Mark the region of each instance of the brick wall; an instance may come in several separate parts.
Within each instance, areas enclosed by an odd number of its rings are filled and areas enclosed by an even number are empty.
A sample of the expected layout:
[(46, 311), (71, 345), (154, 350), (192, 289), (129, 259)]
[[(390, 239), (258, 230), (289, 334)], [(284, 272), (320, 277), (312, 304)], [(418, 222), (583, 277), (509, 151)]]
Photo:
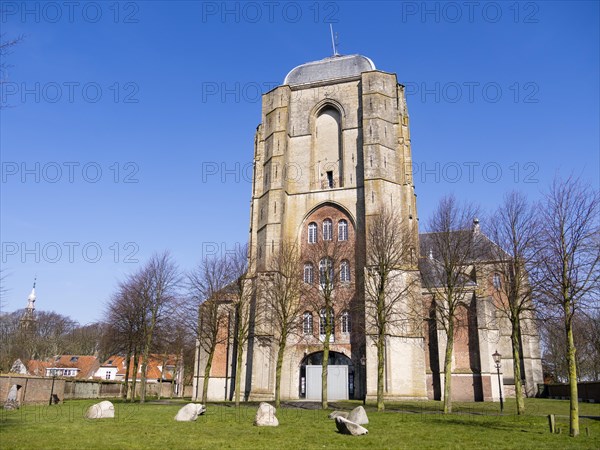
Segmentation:
[[(578, 384), (578, 396), (581, 401), (587, 402), (600, 403), (600, 382), (582, 382)], [(561, 399), (569, 399), (570, 395), (569, 384), (545, 384), (542, 396), (550, 398)]]
[[(18, 386), (17, 398), (20, 404), (39, 404), (48, 403), (51, 393), (57, 395), (60, 401), (75, 399), (120, 398), (123, 384), (119, 382), (113, 382), (89, 380), (69, 380), (56, 378), (53, 386), (53, 378), (48, 378), (12, 375), (0, 375), (0, 407), (5, 403), (12, 384)], [(176, 397), (172, 392), (172, 383), (147, 383), (147, 396), (153, 397), (158, 396), (159, 390), (162, 397)], [(191, 396), (191, 386), (186, 386), (184, 394)], [(136, 383), (136, 390), (139, 396), (140, 383)]]

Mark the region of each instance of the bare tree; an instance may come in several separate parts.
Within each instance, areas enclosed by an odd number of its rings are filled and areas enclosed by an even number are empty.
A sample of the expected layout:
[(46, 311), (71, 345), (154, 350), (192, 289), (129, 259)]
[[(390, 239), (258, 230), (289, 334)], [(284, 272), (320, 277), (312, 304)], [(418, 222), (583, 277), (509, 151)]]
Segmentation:
[(2, 311), (5, 306), (5, 299), (6, 295), (8, 292), (8, 288), (6, 287), (6, 283), (8, 275), (8, 274), (4, 268), (0, 268), (0, 314), (2, 314)]
[[(189, 295), (185, 307), (180, 310), (188, 312), (181, 318), (194, 333), (197, 340), (197, 364), (199, 364), (201, 357), (205, 357), (203, 386), (202, 391), (202, 402), (206, 404), (212, 363), (216, 348), (223, 338), (222, 330), (225, 324), (229, 325), (227, 321), (228, 303), (225, 290), (229, 282), (230, 273), (226, 259), (222, 257), (207, 258), (193, 271), (188, 276)], [(195, 385), (198, 386), (198, 378)], [(201, 370), (198, 365), (197, 371)]]
[(275, 381), (275, 407), (280, 407), (281, 377), (284, 356), (288, 339), (298, 333), (301, 321), (301, 306), (300, 298), (304, 290), (304, 283), (302, 277), (302, 262), (297, 244), (283, 242), (279, 247), (278, 251), (273, 257), (268, 267), (269, 275), (261, 284), (260, 290), (262, 299), (274, 332), (274, 340), (278, 348), (277, 353)]
[(235, 334), (236, 356), (235, 387), (235, 405), (239, 406), (241, 394), (241, 384), (242, 368), (244, 348), (248, 341), (251, 327), (256, 327), (258, 317), (251, 313), (251, 305), (255, 288), (254, 281), (247, 278), (248, 262), (249, 254), (247, 245), (238, 247), (234, 253), (230, 254), (228, 263), (231, 281), (231, 285), (227, 288), (228, 294), (232, 301), (232, 305), (235, 316)]
[(348, 309), (351, 303), (355, 277), (350, 275), (348, 261), (352, 259), (353, 246), (350, 241), (335, 240), (331, 235), (329, 239), (321, 239), (317, 242), (309, 245), (304, 256), (304, 261), (313, 267), (318, 269), (316, 279), (307, 284), (305, 299), (319, 315), (319, 333), (323, 348), (321, 388), (321, 401), (323, 410), (328, 408), (327, 389), (328, 370), (330, 346), (336, 323)]
[[(576, 349), (577, 377), (578, 381), (600, 381), (600, 312), (596, 310), (590, 310), (574, 316), (572, 324), (574, 345)], [(562, 319), (557, 317), (550, 317), (546, 316), (541, 323), (540, 330), (542, 345), (542, 360), (545, 376), (554, 382), (566, 384), (569, 380), (568, 356), (565, 344), (565, 333)]]
[[(25, 36), (21, 35), (15, 38), (6, 39), (6, 34), (2, 33), (0, 36), (0, 87), (7, 82), (7, 70), (11, 67), (6, 61), (6, 57), (11, 54), (14, 49), (14, 47), (24, 40)], [(8, 106), (0, 101), (0, 110)], [(4, 95), (3, 98), (4, 101)]]
[(421, 259), (421, 269), (424, 285), (431, 297), (438, 325), (443, 329), (446, 339), (444, 362), (444, 413), (450, 413), (452, 409), (451, 389), (452, 367), (452, 360), (455, 334), (459, 328), (460, 308), (464, 307), (472, 294), (474, 284), (470, 264), (476, 251), (476, 240), (471, 225), (479, 210), (470, 204), (459, 205), (454, 196), (447, 196), (441, 199), (428, 224), (428, 232), (421, 238), (424, 242), (423, 250), (429, 254)]
[(131, 400), (135, 399), (137, 373), (138, 363), (143, 341), (143, 328), (145, 317), (142, 303), (138, 293), (140, 288), (136, 285), (139, 281), (139, 277), (135, 274), (122, 281), (108, 303), (105, 314), (105, 321), (107, 325), (107, 330), (103, 342), (103, 351), (110, 354), (119, 353), (124, 353), (126, 367), (123, 397), (127, 402), (128, 396), (131, 363), (133, 359), (133, 377), (131, 389)]
[(385, 347), (388, 336), (406, 336), (414, 325), (414, 303), (416, 299), (411, 297), (414, 291), (420, 296), (418, 269), (416, 257), (416, 233), (412, 232), (408, 223), (400, 218), (398, 214), (383, 207), (367, 222), (366, 250), (365, 299), (365, 314), (367, 333), (371, 335), (377, 347), (377, 407), (379, 411), (384, 411), (384, 385)]
[(597, 191), (573, 177), (563, 179), (556, 177), (545, 196), (541, 210), (541, 218), (543, 226), (539, 248), (539, 256), (535, 273), (540, 301), (545, 310), (554, 311), (561, 317), (564, 328), (567, 354), (570, 390), (570, 436), (579, 435), (579, 414), (578, 409), (576, 349), (573, 330), (574, 319), (586, 306), (597, 305), (600, 285), (600, 230), (598, 221), (600, 205), (600, 197)]
[(140, 403), (145, 402), (147, 369), (155, 332), (161, 321), (173, 312), (172, 308), (177, 299), (181, 279), (179, 270), (167, 251), (160, 254), (154, 254), (139, 274), (141, 279), (138, 285), (138, 294), (141, 300), (146, 319), (144, 323), (144, 341), (142, 349), (141, 386), (140, 393)]
[(494, 298), (496, 309), (510, 321), (515, 394), (518, 414), (523, 414), (525, 407), (523, 396), (520, 343), (521, 343), (523, 327), (533, 327), (534, 310), (532, 299), (532, 289), (527, 270), (533, 266), (537, 253), (540, 230), (537, 208), (529, 204), (525, 196), (517, 192), (511, 192), (505, 196), (503, 202), (489, 220), (489, 236), (496, 245), (490, 246), (492, 261)]

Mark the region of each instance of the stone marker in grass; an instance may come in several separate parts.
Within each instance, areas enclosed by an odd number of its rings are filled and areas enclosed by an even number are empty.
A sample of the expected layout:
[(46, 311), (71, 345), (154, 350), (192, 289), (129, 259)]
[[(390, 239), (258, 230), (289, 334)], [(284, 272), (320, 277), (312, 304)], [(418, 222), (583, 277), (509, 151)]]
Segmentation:
[(201, 404), (189, 403), (180, 409), (175, 417), (175, 421), (196, 421), (198, 417), (206, 412), (206, 407)]
[(351, 422), (361, 425), (368, 424), (369, 422), (366, 412), (362, 405), (355, 408), (345, 417)]
[(114, 405), (109, 401), (103, 401), (89, 407), (85, 414), (85, 418), (90, 419), (114, 418)]
[(340, 433), (345, 434), (356, 436), (368, 434), (368, 430), (360, 425), (352, 422), (342, 417), (339, 416), (335, 418), (337, 428)]
[(5, 401), (4, 408), (6, 410), (14, 410), (19, 408), (19, 404), (17, 399), (17, 395), (18, 389), (16, 384), (13, 384), (9, 391), (6, 402)]
[(334, 419), (337, 417), (341, 417), (348, 418), (349, 412), (345, 411), (334, 411), (328, 415), (329, 419)]
[(264, 402), (261, 402), (257, 411), (254, 422), (254, 425), (259, 426), (278, 426), (279, 424), (278, 420), (275, 415), (276, 411), (276, 408), (269, 404)]

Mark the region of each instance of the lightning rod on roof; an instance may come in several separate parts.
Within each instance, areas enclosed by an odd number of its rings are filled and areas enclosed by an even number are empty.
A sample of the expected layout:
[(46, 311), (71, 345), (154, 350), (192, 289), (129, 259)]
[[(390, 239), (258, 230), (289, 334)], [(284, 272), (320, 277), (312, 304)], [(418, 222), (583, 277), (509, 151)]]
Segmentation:
[(337, 42), (337, 34), (335, 38), (334, 37), (333, 28), (331, 23), (330, 23), (331, 41), (332, 39), (333, 55), (335, 56), (339, 56), (338, 52), (337, 51), (337, 45), (336, 40)]

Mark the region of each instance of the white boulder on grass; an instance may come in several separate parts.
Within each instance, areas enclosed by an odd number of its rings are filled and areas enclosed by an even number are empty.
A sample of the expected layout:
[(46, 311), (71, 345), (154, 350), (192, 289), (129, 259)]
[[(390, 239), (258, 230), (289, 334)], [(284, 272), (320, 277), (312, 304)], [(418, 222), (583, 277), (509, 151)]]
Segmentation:
[(330, 419), (334, 419), (337, 417), (341, 417), (348, 418), (349, 412), (345, 411), (333, 411), (333, 412), (329, 414), (328, 418)]
[(113, 404), (109, 401), (103, 401), (93, 405), (89, 407), (85, 414), (85, 418), (91, 419), (114, 418), (115, 409)]
[(278, 426), (279, 424), (278, 420), (275, 415), (276, 411), (276, 408), (269, 404), (264, 402), (260, 403), (260, 404), (255, 417), (254, 425), (259, 426)]
[(338, 416), (335, 420), (336, 420), (336, 426), (339, 432), (343, 434), (351, 435), (355, 436), (364, 435), (368, 434), (368, 430), (360, 425), (352, 422), (342, 417)]
[(368, 417), (365, 410), (363, 406), (359, 406), (355, 408), (345, 417), (351, 422), (361, 425), (368, 424), (369, 422)]
[(175, 417), (175, 421), (196, 421), (198, 417), (206, 412), (206, 407), (201, 404), (189, 403), (180, 409)]

